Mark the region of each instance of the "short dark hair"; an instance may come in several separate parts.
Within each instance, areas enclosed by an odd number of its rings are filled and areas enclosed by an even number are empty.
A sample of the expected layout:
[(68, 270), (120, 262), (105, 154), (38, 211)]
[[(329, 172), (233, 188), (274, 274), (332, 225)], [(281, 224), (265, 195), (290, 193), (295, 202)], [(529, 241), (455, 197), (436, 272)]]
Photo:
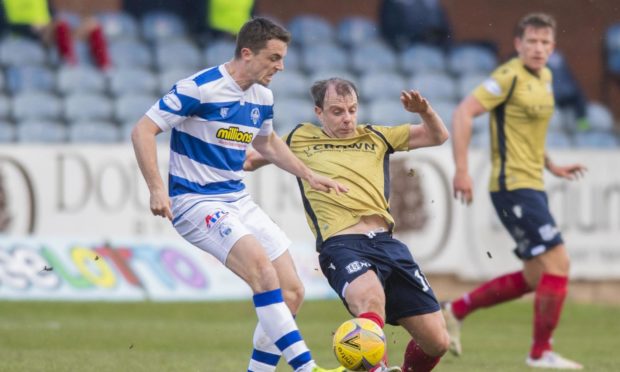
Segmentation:
[(348, 80), (335, 77), (333, 77), (328, 79), (316, 81), (312, 86), (310, 91), (314, 102), (315, 106), (322, 108), (324, 103), (325, 97), (327, 91), (330, 86), (334, 86), (336, 93), (340, 96), (351, 95), (355, 94), (355, 98), (359, 97), (357, 88), (354, 83)]
[(236, 41), (235, 58), (241, 58), (241, 50), (244, 48), (249, 48), (252, 52), (256, 54), (266, 47), (266, 45), (269, 40), (276, 39), (284, 42), (288, 44), (291, 40), (291, 34), (283, 27), (266, 18), (258, 17), (245, 23), (240, 30), (237, 36)]
[(556, 22), (554, 17), (548, 14), (544, 13), (530, 13), (523, 17), (518, 23), (515, 29), (515, 36), (519, 38), (523, 37), (526, 27), (530, 26), (536, 28), (551, 28), (555, 36), (556, 26)]

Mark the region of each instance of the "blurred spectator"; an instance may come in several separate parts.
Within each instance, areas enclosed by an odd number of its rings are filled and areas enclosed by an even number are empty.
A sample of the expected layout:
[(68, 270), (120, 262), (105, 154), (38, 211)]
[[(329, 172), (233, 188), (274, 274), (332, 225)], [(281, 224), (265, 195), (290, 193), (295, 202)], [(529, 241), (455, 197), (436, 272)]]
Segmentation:
[(207, 9), (207, 0), (123, 0), (123, 8), (130, 14), (139, 19), (149, 12), (158, 11), (165, 11), (173, 13), (181, 17), (185, 23), (188, 30), (193, 34), (200, 34), (204, 33), (206, 29)]
[(383, 0), (380, 6), (380, 26), (383, 37), (387, 40), (395, 47), (401, 49), (405, 48), (413, 43), (427, 43), (441, 46), (445, 46), (449, 44), (451, 40), (451, 27), (447, 17), (445, 11), (438, 0)]
[(591, 128), (587, 118), (587, 100), (579, 84), (575, 78), (564, 56), (556, 50), (550, 57), (548, 61), (548, 66), (551, 70), (553, 75), (553, 84), (554, 98), (557, 106), (563, 109), (569, 109), (574, 113), (577, 120), (577, 130), (586, 130)]
[[(0, 26), (2, 30), (27, 36), (39, 38), (48, 43), (54, 42), (61, 57), (72, 66), (78, 62), (74, 44), (71, 23), (66, 19), (52, 17), (53, 12), (48, 0), (2, 0), (0, 9), (2, 13)], [(102, 29), (95, 19), (90, 16), (79, 21), (75, 33), (77, 37), (87, 37), (91, 54), (96, 64), (103, 69), (107, 69), (110, 65), (106, 42)]]
[(207, 0), (208, 4), (207, 15), (207, 25), (211, 33), (215, 36), (219, 36), (222, 34), (236, 36), (243, 24), (252, 18), (255, 8), (255, 4), (254, 0), (237, 0), (233, 1), (227, 0)]

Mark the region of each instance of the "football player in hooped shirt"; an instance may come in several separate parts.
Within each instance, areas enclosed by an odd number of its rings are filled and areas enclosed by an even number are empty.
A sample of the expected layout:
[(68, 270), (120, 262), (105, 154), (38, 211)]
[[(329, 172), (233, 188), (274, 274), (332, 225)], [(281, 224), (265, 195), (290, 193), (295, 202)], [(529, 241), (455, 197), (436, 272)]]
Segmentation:
[[(254, 350), (248, 371), (272, 371), (281, 353), (295, 372), (327, 371), (316, 365), (299, 331), (291, 312), (296, 313), (303, 296), (303, 287), (297, 274), (288, 248), (290, 241), (263, 211), (253, 202), (242, 181), (246, 148), (251, 143), (258, 152), (281, 168), (301, 178), (317, 191), (336, 194), (346, 192), (347, 188), (329, 178), (316, 174), (295, 157), (284, 143), (272, 132), (273, 94), (267, 87), (275, 73), (282, 70), (290, 35), (285, 29), (263, 18), (256, 18), (246, 23), (239, 32), (234, 59), (224, 64), (203, 70), (179, 82), (139, 120), (132, 132), (132, 140), (137, 160), (150, 192), (150, 207), (153, 214), (170, 219), (178, 233), (195, 246), (213, 255), (251, 287), (258, 320), (254, 338)], [(165, 189), (157, 165), (155, 135), (171, 129), (168, 194)]]
[(579, 164), (560, 166), (553, 163), (545, 153), (545, 142), (548, 124), (554, 109), (551, 72), (545, 65), (553, 50), (555, 41), (555, 20), (547, 14), (535, 13), (525, 16), (518, 25), (515, 40), (518, 56), (497, 68), (490, 78), (479, 86), (460, 103), (453, 116), (453, 146), (456, 169), (453, 181), (454, 196), (469, 205), (472, 201), (473, 183), (468, 171), (467, 152), (474, 117), (491, 110), (491, 139), (492, 169), (490, 181), (491, 200), (500, 219), (516, 243), (515, 255), (523, 261), (523, 270), (497, 277), (461, 297), (444, 305), (444, 312), (451, 337), (451, 352), (461, 354), (460, 335), (460, 323), (473, 311), (517, 298), (535, 290), (533, 343), (525, 364), (536, 368), (581, 369), (581, 365), (552, 351), (551, 336), (558, 323), (567, 291), (569, 268), (569, 258), (561, 236), (550, 213), (543, 183), (543, 169), (547, 169), (555, 176), (571, 180), (582, 176), (586, 168)]
[[(404, 109), (412, 113), (418, 113), (424, 122), (419, 125), (404, 124), (395, 126), (373, 125), (357, 125), (358, 98), (357, 89), (352, 82), (337, 77), (316, 82), (311, 90), (315, 105), (315, 113), (322, 126), (302, 122), (284, 138), (294, 154), (312, 169), (348, 185), (349, 192), (336, 198), (329, 194), (316, 192), (302, 179), (299, 183), (308, 224), (315, 236), (322, 271), (351, 314), (357, 317), (370, 319), (382, 327), (387, 323), (404, 327), (412, 335), (404, 353), (403, 372), (430, 372), (448, 349), (449, 339), (439, 305), (431, 288), (407, 246), (392, 236), (394, 220), (389, 210), (389, 156), (395, 152), (439, 145), (446, 141), (449, 134), (443, 122), (425, 98), (415, 91), (402, 92), (400, 98)], [(253, 170), (270, 162), (256, 152), (250, 152), (244, 166), (245, 170)], [(401, 371), (399, 367), (388, 367), (386, 361), (372, 372)]]

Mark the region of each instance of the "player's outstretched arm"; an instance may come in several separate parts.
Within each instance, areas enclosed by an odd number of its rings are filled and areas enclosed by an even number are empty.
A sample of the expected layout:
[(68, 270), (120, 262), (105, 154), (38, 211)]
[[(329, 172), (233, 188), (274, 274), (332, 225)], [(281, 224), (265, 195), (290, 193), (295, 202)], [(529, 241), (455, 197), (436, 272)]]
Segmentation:
[(402, 104), (405, 110), (413, 113), (417, 113), (421, 116), (423, 121), (422, 125), (413, 125), (410, 127), (409, 140), (409, 149), (413, 149), (423, 147), (434, 146), (443, 144), (449, 137), (449, 133), (443, 121), (433, 109), (428, 101), (418, 91), (413, 90), (409, 91), (402, 91), (400, 98)]
[[(327, 192), (334, 190), (337, 194), (341, 192), (347, 192), (348, 188), (332, 179), (315, 173), (293, 154), (288, 147), (282, 140), (272, 132), (269, 136), (257, 136), (252, 144), (255, 150), (260, 153), (263, 159), (259, 160), (255, 158), (257, 164), (264, 163), (262, 164), (272, 163), (294, 175), (307, 181), (312, 188), (321, 191)], [(248, 169), (253, 166), (250, 162)], [(247, 167), (244, 162), (244, 169)]]
[(573, 164), (562, 166), (557, 165), (552, 162), (547, 154), (545, 154), (545, 165), (546, 169), (550, 171), (554, 176), (570, 180), (577, 180), (584, 177), (587, 169), (584, 165), (580, 164)]
[(145, 115), (138, 122), (134, 127), (131, 134), (131, 139), (138, 164), (150, 192), (150, 206), (151, 212), (155, 215), (167, 218), (172, 221), (172, 216), (170, 199), (165, 189), (159, 170), (157, 163), (157, 153), (155, 136), (161, 132), (161, 130), (154, 121)]
[(453, 190), (454, 198), (469, 206), (473, 200), (473, 182), (468, 170), (468, 147), (470, 142), (473, 125), (473, 118), (487, 111), (478, 100), (473, 95), (469, 95), (460, 102), (453, 115), (452, 122), (453, 133), (452, 138), (453, 156), (455, 164), (455, 174), (453, 180)]

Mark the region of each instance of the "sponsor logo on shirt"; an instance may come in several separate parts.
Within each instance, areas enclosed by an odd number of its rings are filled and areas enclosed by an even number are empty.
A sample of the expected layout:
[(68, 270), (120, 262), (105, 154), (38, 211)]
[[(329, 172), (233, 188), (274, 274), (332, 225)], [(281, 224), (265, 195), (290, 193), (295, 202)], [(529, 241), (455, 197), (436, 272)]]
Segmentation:
[(351, 274), (363, 269), (364, 268), (369, 268), (372, 266), (367, 262), (353, 261), (345, 267), (346, 270), (348, 274)]
[(326, 144), (317, 144), (309, 146), (303, 150), (307, 157), (311, 157), (316, 153), (327, 151), (348, 152), (348, 151), (363, 152), (376, 152), (377, 145), (372, 143), (363, 142), (354, 143), (345, 145), (339, 145), (324, 143)]
[(227, 128), (220, 128), (216, 133), (216, 138), (226, 140), (237, 142), (245, 143), (247, 144), (252, 142), (253, 138), (253, 134), (249, 132), (240, 131), (238, 127), (231, 127)]

